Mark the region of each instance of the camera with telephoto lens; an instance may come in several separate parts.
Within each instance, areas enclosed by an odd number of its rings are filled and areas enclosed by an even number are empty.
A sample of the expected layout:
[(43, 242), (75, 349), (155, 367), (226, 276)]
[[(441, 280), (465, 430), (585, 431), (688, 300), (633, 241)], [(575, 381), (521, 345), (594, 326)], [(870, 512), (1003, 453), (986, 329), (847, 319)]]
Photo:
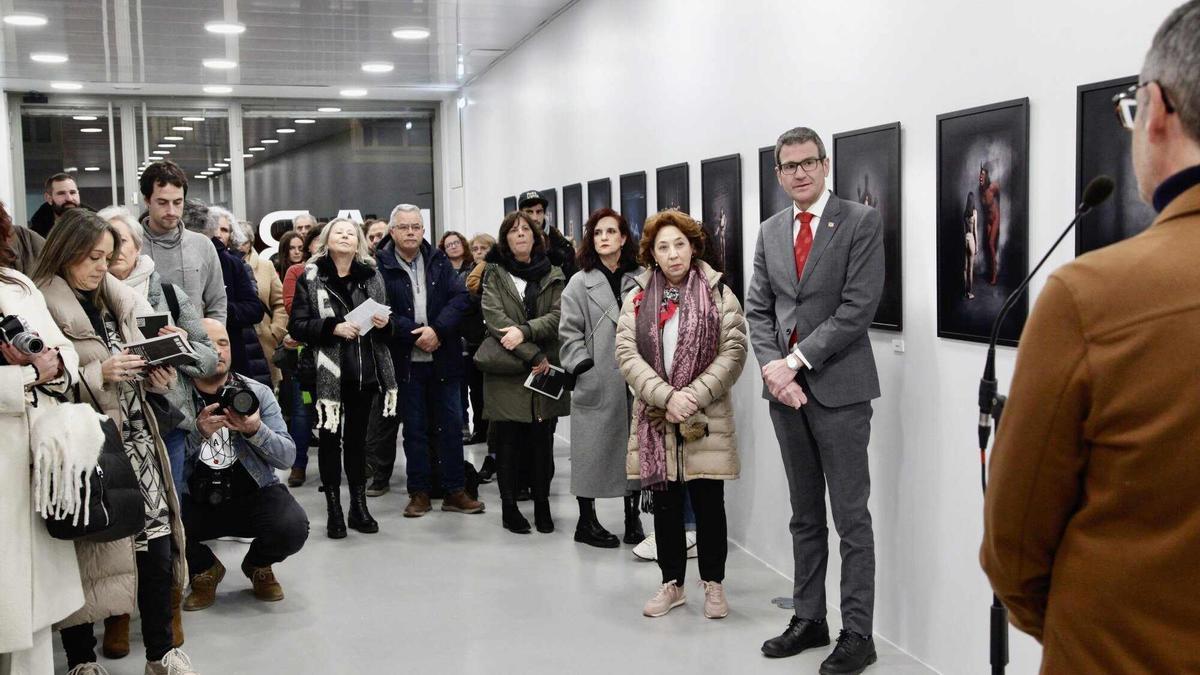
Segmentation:
[(201, 462), (197, 462), (188, 481), (188, 486), (191, 494), (198, 502), (214, 506), (218, 506), (232, 500), (233, 494), (232, 472), (228, 469), (214, 469)]
[(220, 392), (220, 404), (223, 409), (235, 412), (244, 417), (252, 415), (260, 409), (260, 403), (258, 398), (245, 382), (236, 377), (230, 379)]
[(27, 323), (18, 315), (6, 315), (0, 318), (0, 343), (7, 343), (27, 354), (37, 354), (42, 352), (45, 347), (44, 341), (34, 333)]

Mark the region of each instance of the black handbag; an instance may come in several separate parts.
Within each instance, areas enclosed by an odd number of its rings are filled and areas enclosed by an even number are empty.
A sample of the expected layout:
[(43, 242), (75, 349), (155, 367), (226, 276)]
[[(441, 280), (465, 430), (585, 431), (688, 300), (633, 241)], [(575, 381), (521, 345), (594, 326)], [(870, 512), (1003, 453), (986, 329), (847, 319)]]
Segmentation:
[(528, 373), (530, 369), (514, 352), (504, 349), (497, 338), (489, 334), (483, 341), (474, 356), (474, 362), (478, 370), (485, 373), (497, 375), (511, 375)]
[[(110, 542), (134, 535), (144, 529), (146, 521), (144, 499), (141, 488), (130, 459), (126, 453), (122, 436), (114, 420), (94, 413), (85, 423), (99, 424), (105, 440), (96, 466), (87, 477), (88, 485), (80, 488), (81, 497), (87, 497), (88, 523), (84, 523), (83, 518), (70, 515), (58, 518), (50, 514), (44, 517), (49, 534), (56, 539), (92, 542)], [(94, 402), (95, 398), (87, 384), (83, 382)]]

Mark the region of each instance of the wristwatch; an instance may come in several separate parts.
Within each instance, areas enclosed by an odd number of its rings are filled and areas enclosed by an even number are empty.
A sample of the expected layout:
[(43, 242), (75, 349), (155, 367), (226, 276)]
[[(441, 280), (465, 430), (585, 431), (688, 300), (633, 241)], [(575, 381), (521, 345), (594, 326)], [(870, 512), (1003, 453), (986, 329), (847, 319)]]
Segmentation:
[(794, 353), (789, 353), (786, 357), (786, 363), (788, 367), (794, 371), (798, 371), (801, 367), (802, 363), (797, 357)]

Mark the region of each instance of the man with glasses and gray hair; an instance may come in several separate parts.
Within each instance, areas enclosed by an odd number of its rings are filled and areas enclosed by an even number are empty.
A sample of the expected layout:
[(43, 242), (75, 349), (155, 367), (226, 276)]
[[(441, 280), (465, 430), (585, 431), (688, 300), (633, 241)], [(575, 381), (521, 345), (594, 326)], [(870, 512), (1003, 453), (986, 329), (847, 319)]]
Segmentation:
[(367, 494), (381, 495), (388, 491), (388, 483), (394, 464), (397, 427), (401, 421), (410, 499), (403, 516), (421, 517), (431, 510), (432, 470), (430, 454), (431, 436), (435, 433), (443, 495), (442, 510), (461, 513), (481, 513), (485, 505), (466, 494), (462, 434), (463, 417), (460, 394), (464, 371), (459, 326), (470, 305), (469, 295), (446, 255), (424, 239), (425, 228), (420, 208), (410, 204), (397, 205), (390, 214), (388, 234), (377, 247), (376, 261), (387, 291), (393, 331), (391, 347), (397, 382), (401, 383), (399, 415), (388, 418), (375, 415), (366, 447), (373, 477)]
[(858, 673), (877, 660), (872, 634), (875, 565), (872, 524), (868, 503), (870, 484), (867, 449), (870, 436), (871, 401), (881, 394), (868, 330), (881, 296), (885, 277), (881, 217), (875, 209), (833, 195), (825, 186), (831, 166), (820, 136), (810, 128), (800, 127), (782, 133), (775, 146), (776, 176), (793, 203), (761, 224), (755, 250), (753, 274), (745, 303), (753, 348), (761, 368), (771, 418), (780, 447), (791, 498), (794, 560), (794, 615), (784, 633), (763, 643), (762, 652), (769, 657), (785, 657), (831, 643), (826, 617), (825, 577), (829, 554), (825, 496), (827, 488), (835, 525), (841, 541), (841, 611), (843, 628), (832, 653), (821, 665), (820, 673)]
[(1200, 471), (1200, 399), (1194, 393), (1200, 365), (1200, 267), (1195, 262), (1200, 246), (1200, 0), (1193, 0), (1175, 9), (1155, 33), (1137, 85), (1116, 99), (1117, 112), (1132, 135), (1132, 159), (1140, 194), (1159, 214), (1150, 227), (1138, 235), (1087, 254), (1055, 271), (1048, 279), (1024, 328), (1003, 423), (999, 426), (985, 503), (985, 527), (980, 560), (996, 593), (1011, 612), (1011, 623), (1043, 643), (1042, 673), (1200, 672), (1200, 564), (1200, 505), (1195, 497)]

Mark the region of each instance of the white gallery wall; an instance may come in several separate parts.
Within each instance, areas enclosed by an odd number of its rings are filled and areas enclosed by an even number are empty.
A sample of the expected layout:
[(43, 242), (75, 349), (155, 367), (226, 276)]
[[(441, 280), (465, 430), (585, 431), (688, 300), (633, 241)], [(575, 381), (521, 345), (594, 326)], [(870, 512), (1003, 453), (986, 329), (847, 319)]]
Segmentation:
[[(938, 114), (1026, 96), (1031, 100), (1030, 249), (1036, 260), (1069, 220), (1074, 202), (1076, 85), (1136, 74), (1155, 28), (1176, 3), (1156, 0), (1136, 6), (1111, 0), (1015, 1), (1002, 3), (844, 1), (582, 0), (468, 87), (461, 117), (463, 182), (443, 198), (463, 201), (466, 221), (452, 224), (468, 232), (497, 231), (504, 197), (531, 188), (556, 187), (610, 176), (617, 205), (620, 173), (647, 171), (649, 209), (655, 207), (655, 167), (690, 162), (692, 214), (700, 214), (700, 160), (740, 152), (742, 165), (745, 270), (750, 271), (759, 214), (757, 152), (788, 127), (815, 127), (829, 144), (834, 133), (897, 121), (902, 122), (904, 333), (871, 332), (882, 381), (870, 446), (877, 557), (876, 633), (944, 673), (987, 673), (989, 588), (976, 560), (982, 532), (975, 394), (985, 352), (983, 345), (936, 338), (935, 298), (935, 118)], [(759, 398), (760, 377), (752, 358), (734, 391), (744, 473), (726, 489), (731, 538), (784, 574), (791, 575), (788, 493), (765, 402)], [(1035, 642), (1014, 632), (1012, 672), (1034, 672), (1041, 652)], [(726, 581), (732, 603), (766, 603), (771, 598), (746, 596), (732, 577)], [(828, 597), (836, 605), (838, 594), (836, 538), (833, 534)], [(1015, 350), (1000, 349), (1001, 387), (1010, 380)], [(1056, 267), (1074, 255), (1070, 238), (1051, 262)], [(790, 595), (790, 582), (781, 577), (774, 595)], [(903, 338), (904, 352), (893, 351), (893, 338)]]

